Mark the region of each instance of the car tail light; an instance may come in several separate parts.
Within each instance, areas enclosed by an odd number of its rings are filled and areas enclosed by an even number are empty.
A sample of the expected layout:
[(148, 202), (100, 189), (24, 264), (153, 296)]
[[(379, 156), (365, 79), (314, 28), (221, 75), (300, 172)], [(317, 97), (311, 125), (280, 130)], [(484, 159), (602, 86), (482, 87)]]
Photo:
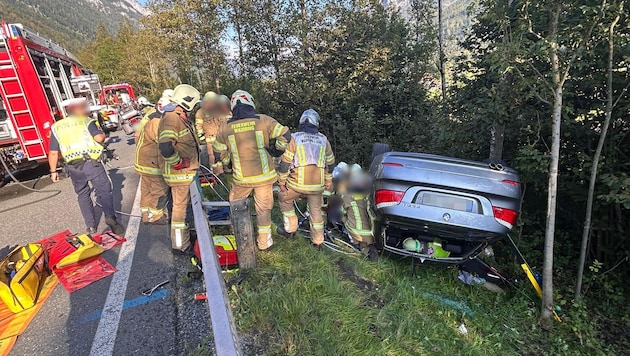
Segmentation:
[(504, 183), (515, 185), (519, 185), (521, 184), (517, 181), (509, 180), (506, 179), (506, 180), (501, 181)]
[(493, 207), (493, 214), (496, 220), (502, 225), (510, 229), (511, 229), (516, 222), (517, 217), (518, 213), (517, 211), (505, 208), (497, 207)]
[(375, 194), (375, 202), (376, 208), (382, 208), (397, 205), (401, 202), (403, 197), (405, 193), (401, 191), (387, 190), (377, 190)]
[(403, 167), (403, 165), (399, 163), (386, 162), (381, 164), (384, 166), (397, 167)]

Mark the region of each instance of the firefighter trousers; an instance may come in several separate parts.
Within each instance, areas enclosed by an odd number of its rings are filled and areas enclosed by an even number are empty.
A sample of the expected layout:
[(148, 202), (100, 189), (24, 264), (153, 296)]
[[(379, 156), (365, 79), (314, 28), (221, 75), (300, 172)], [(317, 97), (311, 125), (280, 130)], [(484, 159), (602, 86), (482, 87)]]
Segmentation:
[(158, 221), (165, 213), (165, 206), (167, 202), (168, 190), (169, 188), (161, 175), (155, 175), (141, 174), (141, 197), (140, 204), (142, 215), (142, 221), (145, 223), (152, 223)]
[(230, 192), (229, 199), (230, 202), (242, 199), (248, 198), (253, 191), (255, 204), (258, 232), (257, 245), (260, 250), (265, 250), (269, 248), (273, 245), (273, 240), (271, 234), (271, 211), (273, 207), (274, 200), (273, 195), (273, 185), (271, 184), (255, 187), (247, 187), (233, 184)]
[(97, 161), (87, 161), (78, 167), (68, 163), (68, 170), (77, 198), (80, 209), (86, 225), (89, 228), (98, 228), (98, 223), (96, 217), (94, 204), (91, 197), (91, 192), (93, 188), (96, 196), (96, 201), (102, 208), (103, 213), (107, 217), (115, 217), (112, 189), (112, 185), (102, 164)]
[(310, 231), (312, 243), (316, 245), (319, 245), (324, 242), (324, 222), (322, 214), (323, 197), (322, 193), (312, 193), (306, 194), (295, 191), (288, 187), (288, 190), (279, 193), (278, 198), (280, 207), (283, 217), (285, 231), (292, 233), (296, 232), (298, 227), (298, 219), (295, 212), (294, 203), (296, 199), (303, 198), (307, 199), (310, 224)]
[(172, 248), (176, 250), (185, 250), (191, 246), (189, 227), (186, 221), (187, 209), (190, 204), (190, 184), (185, 184), (180, 183), (176, 184), (170, 184), (173, 207), (172, 206), (171, 227), (171, 238)]

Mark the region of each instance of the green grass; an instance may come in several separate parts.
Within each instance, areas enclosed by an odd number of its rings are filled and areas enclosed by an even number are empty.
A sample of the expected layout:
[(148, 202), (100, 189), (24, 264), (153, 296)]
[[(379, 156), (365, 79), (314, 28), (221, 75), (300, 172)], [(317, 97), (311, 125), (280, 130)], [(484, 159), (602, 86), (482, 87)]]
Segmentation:
[[(269, 253), (259, 253), (259, 267), (230, 292), (236, 320), (249, 354), (292, 355), (409, 355), (441, 354), (456, 355), (571, 354), (593, 354), (596, 350), (579, 347), (552, 335), (567, 334), (564, 326), (556, 326), (555, 332), (544, 332), (537, 324), (538, 308), (520, 293), (495, 294), (480, 287), (467, 286), (456, 280), (457, 269), (438, 266), (421, 265), (412, 277), (409, 262), (386, 258), (374, 263), (355, 257), (343, 256), (328, 250), (316, 251), (303, 239), (288, 240), (277, 238), (277, 247)], [(457, 329), (463, 324), (468, 332), (464, 334)]]
[[(492, 293), (480, 286), (467, 286), (457, 280), (457, 268), (440, 265), (419, 264), (412, 275), (409, 260), (386, 255), (377, 262), (369, 262), (360, 257), (342, 255), (326, 249), (318, 251), (311, 247), (309, 241), (300, 237), (290, 239), (274, 236), (275, 246), (271, 252), (258, 253), (258, 268), (250, 273), (244, 281), (229, 292), (238, 329), (246, 355), (547, 355), (614, 354), (614, 347), (598, 340), (597, 336), (581, 342), (578, 336), (587, 318), (572, 320), (573, 313), (569, 310), (561, 324), (554, 324), (550, 330), (539, 325), (539, 303), (530, 285), (518, 285), (528, 297), (513, 288), (502, 294)], [(272, 214), (274, 221), (282, 221), (277, 207)], [(466, 334), (458, 331), (462, 324), (467, 330)]]

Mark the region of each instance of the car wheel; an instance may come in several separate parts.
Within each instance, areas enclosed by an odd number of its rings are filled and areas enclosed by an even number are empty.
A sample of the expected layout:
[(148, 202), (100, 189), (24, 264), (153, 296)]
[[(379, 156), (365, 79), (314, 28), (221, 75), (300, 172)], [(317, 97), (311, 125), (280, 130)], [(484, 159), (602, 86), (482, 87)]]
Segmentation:
[(372, 147), (372, 161), (378, 156), (385, 153), (390, 152), (391, 152), (391, 148), (388, 144), (380, 143), (374, 143)]

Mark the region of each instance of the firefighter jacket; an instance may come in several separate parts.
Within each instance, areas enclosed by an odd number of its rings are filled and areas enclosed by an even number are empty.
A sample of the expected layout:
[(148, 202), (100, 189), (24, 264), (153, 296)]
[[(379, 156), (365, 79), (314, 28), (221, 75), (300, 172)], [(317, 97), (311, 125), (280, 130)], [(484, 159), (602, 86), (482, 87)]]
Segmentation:
[(91, 159), (96, 160), (100, 159), (104, 147), (94, 139), (88, 128), (91, 124), (96, 122), (94, 118), (69, 116), (53, 124), (51, 130), (59, 145), (59, 150), (62, 156), (67, 163), (80, 159), (84, 159), (87, 155)]
[(204, 140), (200, 140), (200, 143), (207, 143), (208, 133), (207, 131), (209, 128), (210, 123), (215, 116), (215, 112), (211, 112), (207, 113), (200, 109), (195, 113), (195, 126), (197, 137)]
[(144, 113), (145, 113), (142, 118), (138, 123), (135, 128), (136, 133), (137, 132), (141, 132), (143, 127), (153, 118), (156, 117), (161, 117), (161, 114), (158, 112), (156, 108), (152, 107), (149, 107), (145, 109)]
[[(161, 166), (162, 174), (166, 182), (172, 184), (182, 183), (183, 184), (189, 184), (194, 178), (199, 167), (199, 154), (197, 141), (194, 135), (194, 128), (188, 119), (185, 111), (180, 106), (167, 106), (165, 109), (165, 114), (159, 122), (158, 135), (158, 146), (160, 153), (164, 160)], [(177, 171), (173, 166), (178, 164), (183, 159), (187, 159), (190, 163), (189, 167)]]
[(255, 187), (274, 183), (277, 179), (277, 175), (272, 157), (268, 150), (272, 139), (276, 139), (275, 150), (284, 151), (290, 138), (289, 129), (278, 122), (270, 116), (259, 114), (254, 117), (238, 119), (232, 118), (220, 129), (213, 146), (214, 153), (224, 165), (232, 164), (234, 183), (242, 186)]
[(160, 119), (161, 115), (154, 115), (149, 119), (146, 115), (142, 120), (148, 119), (140, 130), (136, 147), (136, 152), (134, 168), (138, 174), (149, 175), (162, 175), (161, 166), (163, 163), (164, 158), (160, 155), (158, 147), (158, 131), (160, 123)]
[(216, 137), (222, 125), (230, 119), (231, 115), (217, 113), (209, 119), (204, 120), (202, 127), (205, 139), (207, 145), (213, 145), (216, 139)]
[(332, 168), (335, 162), (335, 158), (330, 144), (325, 135), (318, 133), (309, 133), (301, 131), (292, 134), (292, 138), (283, 155), (279, 171), (279, 182), (286, 185), (297, 192), (306, 193), (319, 193), (324, 191), (324, 185), (332, 183)]
[(360, 241), (369, 240), (373, 237), (373, 233), (372, 229), (374, 217), (369, 205), (368, 197), (364, 194), (354, 193), (349, 193), (343, 196), (343, 205), (345, 226), (348, 231), (354, 238), (361, 239)]

